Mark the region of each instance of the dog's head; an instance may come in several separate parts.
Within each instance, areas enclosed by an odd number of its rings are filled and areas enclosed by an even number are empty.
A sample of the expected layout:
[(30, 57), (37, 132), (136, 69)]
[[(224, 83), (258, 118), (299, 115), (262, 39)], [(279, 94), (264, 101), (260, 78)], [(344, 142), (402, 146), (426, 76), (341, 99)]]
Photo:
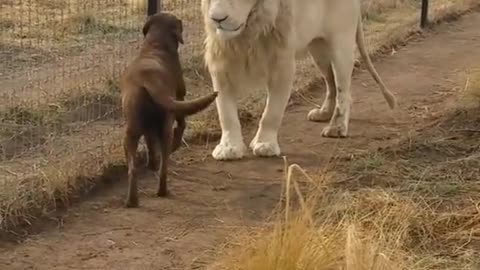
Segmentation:
[(184, 44), (183, 35), (183, 25), (182, 21), (175, 16), (171, 14), (163, 12), (160, 12), (153, 15), (149, 16), (143, 28), (143, 34), (145, 38), (149, 33), (156, 39), (174, 38), (177, 43)]

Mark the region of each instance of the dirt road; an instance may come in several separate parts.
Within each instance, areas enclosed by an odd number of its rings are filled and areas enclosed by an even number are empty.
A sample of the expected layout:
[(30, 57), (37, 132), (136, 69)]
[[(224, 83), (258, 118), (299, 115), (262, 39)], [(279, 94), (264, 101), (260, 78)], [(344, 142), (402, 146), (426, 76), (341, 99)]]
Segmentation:
[[(214, 248), (221, 246), (227, 235), (240, 227), (261, 225), (277, 202), (280, 190), (283, 164), (281, 159), (259, 159), (250, 157), (243, 161), (223, 163), (214, 161), (209, 155), (214, 144), (207, 147), (194, 147), (191, 151), (183, 150), (175, 154), (175, 163), (170, 174), (170, 189), (174, 194), (171, 198), (163, 199), (154, 197), (154, 180), (149, 175), (141, 180), (141, 209), (124, 209), (122, 203), (126, 189), (124, 178), (118, 185), (75, 206), (59, 219), (58, 228), (52, 225), (19, 244), (0, 242), (0, 269), (11, 270), (38, 269), (52, 270), (67, 269), (111, 270), (136, 269), (201, 269), (211, 262)], [(352, 116), (350, 138), (341, 140), (321, 138), (320, 133), (324, 125), (306, 121), (306, 114), (311, 107), (308, 103), (290, 107), (284, 121), (280, 142), (290, 161), (298, 163), (314, 173), (318, 169), (323, 169), (329, 158), (335, 153), (360, 151), (390, 144), (401, 137), (406, 136), (424, 123), (423, 116), (430, 115), (441, 109), (454, 97), (454, 88), (465, 84), (465, 71), (480, 64), (480, 13), (472, 13), (455, 22), (438, 26), (430, 33), (415, 39), (395, 54), (377, 62), (376, 67), (389, 87), (398, 94), (400, 107), (396, 112), (391, 112), (372, 79), (366, 71), (358, 72), (353, 81), (353, 96), (355, 101)], [(253, 130), (246, 138), (250, 140)]]

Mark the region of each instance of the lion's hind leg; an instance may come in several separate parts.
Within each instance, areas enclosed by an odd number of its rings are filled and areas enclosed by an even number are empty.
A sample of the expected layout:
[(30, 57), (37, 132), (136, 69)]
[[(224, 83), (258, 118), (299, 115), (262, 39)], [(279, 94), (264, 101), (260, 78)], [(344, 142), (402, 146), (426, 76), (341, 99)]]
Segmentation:
[(321, 107), (313, 109), (308, 113), (307, 118), (309, 121), (320, 122), (324, 122), (328, 121), (332, 118), (334, 111), (336, 103), (336, 88), (335, 77), (332, 65), (332, 53), (330, 48), (325, 40), (318, 39), (313, 41), (309, 46), (309, 52), (313, 59), (317, 67), (320, 71), (325, 79), (326, 83), (326, 94), (323, 103)]
[(354, 39), (347, 36), (343, 36), (347, 38), (340, 38), (335, 41), (337, 42), (332, 43), (332, 63), (334, 71), (334, 75), (336, 84), (336, 102), (334, 112), (329, 124), (322, 130), (322, 136), (336, 138), (347, 138), (350, 113), (352, 100), (351, 93), (351, 80), (354, 66), (355, 56), (355, 44)]

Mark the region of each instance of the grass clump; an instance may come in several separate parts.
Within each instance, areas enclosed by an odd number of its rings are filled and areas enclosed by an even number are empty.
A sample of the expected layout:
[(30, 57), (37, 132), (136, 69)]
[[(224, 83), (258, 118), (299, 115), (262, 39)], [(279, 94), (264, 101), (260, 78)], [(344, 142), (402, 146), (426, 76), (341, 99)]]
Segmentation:
[[(474, 203), (465, 203), (462, 207), (445, 210), (440, 206), (443, 199), (431, 200), (418, 194), (401, 193), (396, 190), (364, 188), (356, 190), (344, 190), (336, 188), (334, 183), (323, 176), (320, 181), (305, 176), (311, 180), (311, 188), (304, 199), (296, 183), (296, 197), (299, 201), (299, 207), (293, 209), (287, 203), (283, 211), (278, 211), (272, 225), (254, 233), (244, 234), (234, 240), (227, 251), (223, 252), (220, 260), (212, 268), (216, 270), (232, 269), (237, 270), (306, 270), (310, 269), (314, 270), (376, 270), (407, 269), (411, 270), (444, 269), (471, 269), (480, 263), (477, 240), (480, 235), (480, 213)], [(286, 180), (294, 182), (298, 180), (290, 175)], [(289, 169), (298, 167), (292, 164)], [(287, 194), (286, 202), (291, 198)]]
[[(332, 192), (328, 187), (328, 181), (325, 177), (318, 182), (304, 174), (310, 181), (312, 189), (305, 198), (301, 193), (295, 178), (290, 174), (285, 182), (292, 182), (300, 207), (294, 211), (289, 202), (290, 196), (287, 187), (286, 194), (286, 205), (283, 211), (279, 211), (273, 226), (254, 235), (243, 236), (238, 240), (241, 244), (234, 247), (225, 254), (222, 260), (215, 265), (213, 269), (258, 270), (296, 270), (306, 270), (310, 269), (321, 270), (348, 269), (352, 270), (391, 269), (407, 269), (409, 263), (404, 248), (411, 217), (415, 215), (415, 206), (409, 201), (384, 192), (365, 192), (361, 196), (347, 193), (340, 193)], [(295, 168), (302, 170), (296, 165), (291, 165), (288, 169), (290, 173)]]
[(4, 161), (26, 156), (33, 148), (38, 147), (44, 144), (48, 141), (54, 141), (57, 137), (73, 133), (84, 127), (85, 125), (102, 120), (114, 120), (120, 117), (119, 109), (120, 105), (120, 98), (117, 94), (118, 89), (115, 88), (111, 81), (107, 81), (106, 90), (100, 90), (92, 89), (74, 96), (67, 94), (57, 97), (57, 102), (33, 106), (29, 103), (21, 104), (11, 107), (7, 107), (0, 111), (0, 157), (0, 161)]
[(81, 14), (76, 16), (69, 18), (69, 21), (63, 24), (64, 32), (68, 33), (72, 35), (87, 35), (110, 34), (116, 34), (125, 32), (133, 32), (134, 30), (115, 25), (99, 20), (96, 16), (89, 14)]
[(471, 71), (470, 71), (467, 77), (465, 84), (464, 90), (461, 97), (465, 103), (465, 106), (470, 107), (480, 107), (480, 69), (475, 69)]
[(385, 22), (386, 19), (382, 15), (393, 9), (402, 8), (409, 8), (413, 9), (419, 6), (418, 1), (406, 0), (365, 0), (361, 1), (363, 17), (367, 20), (381, 22)]

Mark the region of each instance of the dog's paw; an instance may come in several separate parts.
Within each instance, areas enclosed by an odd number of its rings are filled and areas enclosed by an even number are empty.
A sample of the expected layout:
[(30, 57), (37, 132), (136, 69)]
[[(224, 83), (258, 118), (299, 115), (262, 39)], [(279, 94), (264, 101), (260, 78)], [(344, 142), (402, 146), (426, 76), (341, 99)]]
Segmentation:
[(159, 191), (155, 194), (159, 197), (168, 197), (170, 194), (170, 192), (165, 190), (166, 191), (160, 190), (162, 191)]
[(139, 207), (139, 202), (138, 197), (134, 197), (136, 198), (128, 198), (125, 203), (125, 207), (128, 208), (135, 208)]
[(155, 160), (156, 161), (153, 161), (149, 160), (146, 165), (146, 168), (150, 170), (155, 172), (159, 170), (160, 166), (159, 162)]
[(281, 154), (281, 150), (279, 146), (278, 142), (260, 142), (255, 140), (251, 142), (250, 146), (254, 155), (256, 156), (263, 157), (271, 157), (278, 156)]
[(325, 122), (330, 120), (333, 114), (333, 111), (329, 111), (317, 108), (316, 109), (312, 109), (308, 114), (307, 116), (307, 120), (314, 122)]
[(347, 128), (343, 125), (328, 125), (323, 129), (322, 134), (323, 137), (336, 138), (346, 138), (347, 136)]
[(236, 160), (240, 159), (244, 157), (246, 151), (246, 147), (243, 143), (239, 144), (233, 144), (221, 143), (217, 145), (212, 153), (213, 158), (216, 160), (223, 161), (232, 160)]

